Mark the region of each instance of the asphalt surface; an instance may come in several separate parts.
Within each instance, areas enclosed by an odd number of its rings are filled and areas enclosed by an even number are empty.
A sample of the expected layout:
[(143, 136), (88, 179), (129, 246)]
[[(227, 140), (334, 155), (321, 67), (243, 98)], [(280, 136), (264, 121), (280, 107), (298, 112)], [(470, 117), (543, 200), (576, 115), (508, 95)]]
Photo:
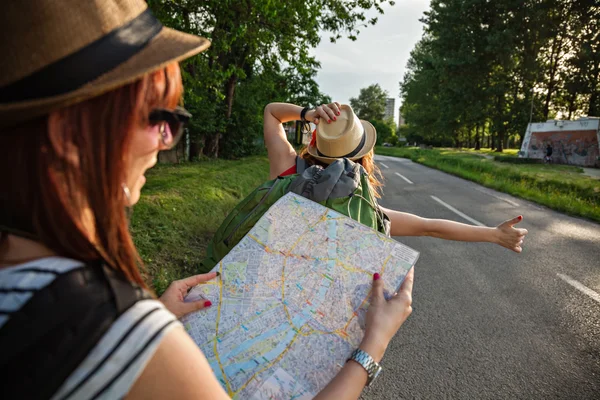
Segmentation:
[(523, 215), (524, 219), (518, 226), (528, 229), (523, 253), (518, 254), (490, 243), (461, 243), (426, 237), (403, 237), (398, 240), (421, 252), (415, 271), (413, 298), (414, 311), (390, 345), (382, 363), (384, 370), (373, 387), (364, 392), (362, 399), (600, 399), (600, 225), (561, 214), (532, 203), (501, 193), (404, 159), (377, 156), (377, 160), (386, 180), (382, 206), (431, 218), (440, 218), (472, 223), (432, 198), (433, 196), (470, 218), (488, 226), (494, 226), (517, 215)]

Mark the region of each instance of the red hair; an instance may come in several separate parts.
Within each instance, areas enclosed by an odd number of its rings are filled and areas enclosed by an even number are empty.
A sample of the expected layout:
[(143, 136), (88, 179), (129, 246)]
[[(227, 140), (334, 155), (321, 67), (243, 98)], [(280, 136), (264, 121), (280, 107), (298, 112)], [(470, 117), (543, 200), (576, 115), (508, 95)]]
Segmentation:
[(148, 123), (148, 116), (153, 107), (174, 108), (180, 100), (183, 88), (178, 63), (173, 63), (162, 69), (145, 75), (136, 81), (89, 100), (54, 111), (50, 115), (27, 122), (16, 127), (1, 130), (0, 163), (0, 186), (2, 190), (0, 197), (0, 225), (30, 234), (59, 255), (85, 261), (103, 260), (126, 275), (128, 279), (146, 287), (140, 271), (141, 261), (130, 235), (127, 202), (122, 185), (126, 181), (127, 157), (133, 133)]

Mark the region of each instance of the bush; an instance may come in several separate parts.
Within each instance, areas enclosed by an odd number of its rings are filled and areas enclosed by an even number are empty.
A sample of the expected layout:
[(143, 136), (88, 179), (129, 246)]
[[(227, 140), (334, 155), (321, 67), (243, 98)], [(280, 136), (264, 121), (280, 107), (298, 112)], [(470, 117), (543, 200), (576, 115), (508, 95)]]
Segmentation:
[(377, 132), (377, 144), (380, 145), (384, 143), (390, 143), (395, 145), (397, 142), (395, 123), (391, 120), (387, 121), (377, 120), (370, 120), (369, 122), (374, 126)]
[(520, 158), (511, 156), (501, 155), (496, 155), (495, 157), (494, 155), (494, 160), (499, 162), (517, 164), (543, 164), (543, 159), (533, 158)]

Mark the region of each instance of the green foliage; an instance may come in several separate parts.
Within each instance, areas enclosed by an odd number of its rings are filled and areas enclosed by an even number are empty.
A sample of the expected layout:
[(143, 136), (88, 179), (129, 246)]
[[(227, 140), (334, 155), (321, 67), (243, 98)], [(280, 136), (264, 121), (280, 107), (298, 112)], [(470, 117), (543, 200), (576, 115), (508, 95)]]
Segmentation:
[[(333, 42), (345, 35), (354, 40), (362, 28), (376, 23), (376, 18), (367, 20), (365, 12), (374, 9), (383, 14), (382, 4), (394, 2), (389, 0), (333, 0), (325, 2), (313, 0), (288, 0), (284, 1), (262, 0), (235, 1), (224, 0), (148, 0), (149, 5), (157, 17), (167, 26), (211, 39), (212, 45), (207, 51), (183, 63), (183, 74), (186, 106), (195, 117), (190, 127), (192, 159), (201, 154), (214, 158), (220, 154), (233, 157), (251, 153), (257, 149), (256, 140), (255, 122), (267, 102), (279, 99), (310, 105), (315, 105), (329, 99), (319, 89), (313, 78), (321, 64), (311, 55), (311, 50), (318, 45), (324, 32)], [(261, 92), (248, 101), (239, 98), (257, 89)], [(250, 126), (244, 126), (247, 119)], [(264, 89), (258, 82), (264, 83)]]
[(422, 149), (411, 147), (395, 148), (377, 147), (376, 154), (407, 158), (430, 167), (476, 182), (488, 187), (526, 199), (572, 215), (584, 217), (600, 222), (600, 180), (590, 178), (582, 174), (582, 168), (571, 166), (541, 164), (543, 165), (514, 165), (496, 162), (480, 155), (451, 149)]
[(285, 77), (273, 71), (265, 71), (260, 74), (253, 75), (239, 84), (233, 106), (235, 110), (230, 119), (228, 127), (229, 134), (223, 136), (221, 143), (221, 156), (227, 158), (238, 158), (250, 154), (256, 154), (264, 150), (263, 139), (263, 108), (270, 102), (287, 100)]
[(499, 152), (508, 144), (519, 145), (530, 117), (537, 121), (555, 117), (570, 118), (586, 114), (599, 115), (600, 87), (600, 9), (595, 1), (559, 0), (432, 0), (430, 8), (423, 19), (425, 30), (423, 37), (413, 50), (399, 91), (404, 102), (401, 111), (409, 127), (409, 136), (419, 142), (428, 144), (479, 147), (487, 140)]
[(395, 145), (397, 143), (396, 128), (395, 123), (391, 120), (370, 120), (369, 122), (374, 126), (377, 132), (377, 144), (380, 145), (384, 143), (390, 143)]
[(171, 165), (159, 164), (147, 172), (147, 181), (140, 201), (134, 208), (132, 219), (132, 230), (135, 244), (146, 266), (149, 281), (160, 295), (173, 280), (184, 278), (200, 272), (198, 268), (204, 256), (207, 245), (222, 221), (238, 202), (249, 194), (254, 188), (268, 179), (268, 161), (266, 157), (252, 157), (237, 161), (215, 160)]
[(379, 84), (373, 84), (366, 88), (361, 88), (358, 98), (350, 98), (350, 104), (353, 110), (358, 117), (365, 120), (378, 120), (380, 121), (384, 119), (386, 100), (389, 97), (387, 92), (382, 89)]

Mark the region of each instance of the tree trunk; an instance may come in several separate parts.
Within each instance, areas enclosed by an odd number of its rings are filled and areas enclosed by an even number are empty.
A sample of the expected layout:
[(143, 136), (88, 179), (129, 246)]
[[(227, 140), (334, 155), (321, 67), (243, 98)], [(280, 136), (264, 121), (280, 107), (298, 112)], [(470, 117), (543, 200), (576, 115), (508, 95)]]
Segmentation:
[(551, 99), (552, 93), (552, 86), (553, 84), (552, 79), (552, 75), (551, 73), (550, 79), (548, 83), (548, 88), (545, 99), (543, 108), (542, 113), (544, 117), (544, 121), (548, 119), (549, 111), (549, 104)]
[(569, 97), (568, 110), (568, 115), (567, 119), (570, 120), (571, 120), (573, 112), (575, 111), (575, 102), (577, 95), (578, 94), (574, 93)]
[(468, 127), (467, 130), (467, 147), (469, 148), (473, 147), (471, 146), (472, 142), (472, 127)]
[[(225, 132), (216, 132), (207, 138), (205, 143), (204, 154), (209, 157), (214, 158), (218, 158), (220, 153), (222, 143), (220, 139)], [(225, 98), (226, 112), (225, 116), (226, 120), (228, 122), (231, 117), (235, 92), (235, 88), (237, 80), (237, 75), (232, 75), (227, 81), (225, 87)], [(225, 128), (227, 130), (228, 123), (226, 123)]]
[(591, 93), (588, 111), (588, 116), (599, 116), (600, 114), (599, 110), (597, 109), (598, 97), (598, 93), (599, 92), (595, 91)]
[(591, 84), (592, 91), (591, 94), (588, 109), (588, 116), (593, 116), (597, 117), (600, 116), (600, 110), (597, 108), (599, 101), (598, 102), (599, 93), (597, 89), (598, 87), (598, 82), (600, 78), (600, 64), (597, 68), (597, 72), (594, 80)]
[(459, 148), (461, 147), (460, 136), (459, 131), (456, 129), (455, 129), (453, 134), (454, 140), (455, 148)]
[(557, 43), (555, 38), (552, 48), (550, 59), (551, 64), (551, 68), (549, 76), (548, 89), (543, 110), (543, 114), (546, 121), (548, 119), (549, 111), (549, 107), (556, 84), (555, 77), (558, 70), (559, 62), (561, 57), (560, 54), (562, 50), (563, 40), (562, 38), (565, 33), (564, 29), (566, 29), (566, 24)]
[(501, 127), (498, 132), (497, 135), (497, 145), (495, 151), (496, 152), (503, 152), (503, 144), (505, 136), (504, 128), (502, 127)]
[(231, 117), (234, 98), (235, 91), (235, 87), (237, 82), (237, 77), (234, 73), (228, 80), (226, 84), (226, 101), (227, 107), (226, 118), (228, 119)]
[(549, 107), (552, 96), (554, 85), (554, 84), (551, 80), (549, 83), (548, 90), (547, 92), (543, 110), (544, 119), (547, 120), (549, 115)]
[(475, 146), (475, 150), (479, 150), (481, 149), (480, 132), (480, 127), (478, 124), (476, 127)]
[(219, 150), (219, 144), (220, 134), (217, 132), (205, 138), (205, 145), (203, 149), (203, 154), (210, 158), (218, 158)]
[(203, 140), (195, 139), (190, 139), (189, 158), (189, 162), (197, 158), (201, 155), (202, 150), (204, 146), (203, 144)]

